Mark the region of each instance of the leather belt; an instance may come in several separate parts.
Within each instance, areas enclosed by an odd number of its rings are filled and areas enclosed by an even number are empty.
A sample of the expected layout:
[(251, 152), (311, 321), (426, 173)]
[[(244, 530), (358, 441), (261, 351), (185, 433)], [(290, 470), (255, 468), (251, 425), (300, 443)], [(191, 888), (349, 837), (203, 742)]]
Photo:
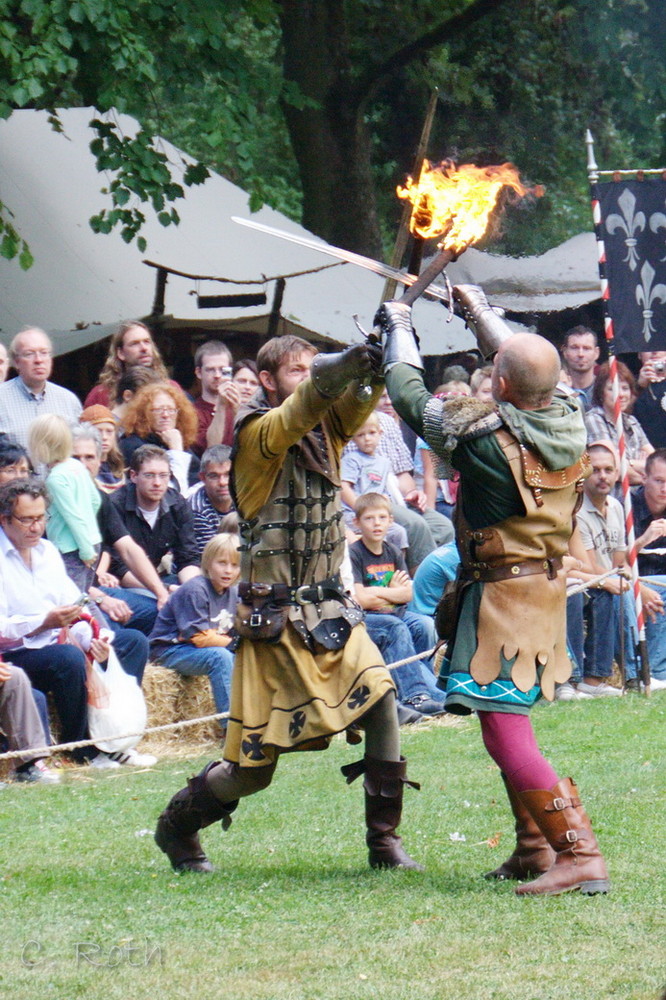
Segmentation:
[(494, 582), (537, 574), (546, 574), (549, 579), (555, 579), (563, 564), (561, 556), (556, 558), (540, 560), (536, 559), (526, 560), (516, 563), (495, 567), (480, 563), (465, 567), (461, 574), (461, 579), (474, 582)]
[(300, 605), (319, 603), (325, 600), (332, 600), (345, 601), (345, 596), (340, 576), (337, 574), (333, 577), (316, 583), (294, 587), (279, 583), (271, 584), (256, 582), (240, 582), (238, 590), (240, 599), (245, 602), (256, 600), (267, 600), (279, 605), (295, 604)]

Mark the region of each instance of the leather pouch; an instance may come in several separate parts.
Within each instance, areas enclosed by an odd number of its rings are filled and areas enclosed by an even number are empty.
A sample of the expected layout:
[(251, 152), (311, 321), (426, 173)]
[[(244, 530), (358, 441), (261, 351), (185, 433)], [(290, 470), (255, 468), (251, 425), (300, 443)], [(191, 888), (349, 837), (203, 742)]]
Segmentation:
[(454, 639), (459, 614), (462, 595), (469, 582), (457, 579), (447, 583), (435, 611), (434, 620), (437, 633), (440, 639), (449, 643)]
[(284, 631), (288, 618), (288, 606), (276, 604), (267, 599), (256, 599), (251, 603), (239, 602), (237, 606), (234, 627), (240, 637), (254, 641), (261, 641), (276, 642)]

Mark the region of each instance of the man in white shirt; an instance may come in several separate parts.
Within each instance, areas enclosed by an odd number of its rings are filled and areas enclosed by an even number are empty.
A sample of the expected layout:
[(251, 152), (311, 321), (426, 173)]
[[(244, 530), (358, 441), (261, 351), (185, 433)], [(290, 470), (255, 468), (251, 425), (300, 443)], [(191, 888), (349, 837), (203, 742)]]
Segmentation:
[(23, 446), (27, 447), (29, 425), (35, 417), (47, 413), (54, 413), (73, 423), (77, 422), (82, 409), (80, 401), (72, 392), (48, 380), (52, 370), (52, 344), (45, 331), (33, 327), (22, 331), (15, 336), (10, 346), (11, 361), (19, 376), (0, 385), (0, 430), (10, 435)]
[[(621, 690), (608, 684), (615, 652), (619, 642), (620, 602), (623, 601), (625, 663), (627, 683), (630, 688), (636, 686), (637, 666), (636, 652), (637, 630), (635, 608), (628, 581), (616, 575), (603, 581), (590, 590), (586, 614), (588, 626), (585, 644), (584, 676), (577, 689), (594, 697), (621, 695)], [(577, 514), (577, 522), (584, 546), (598, 575), (614, 567), (623, 567), (626, 561), (626, 547), (624, 516), (621, 504), (611, 494), (619, 473), (615, 452), (611, 442), (600, 441), (587, 446), (593, 471), (585, 481), (583, 503)], [(655, 591), (643, 586), (642, 594), (646, 609), (654, 603), (661, 604), (661, 599)]]
[[(44, 486), (37, 480), (15, 480), (0, 487), (0, 648), (4, 660), (23, 668), (34, 688), (52, 694), (62, 727), (61, 742), (85, 740), (87, 732), (86, 673), (84, 652), (71, 644), (57, 644), (60, 630), (77, 619), (80, 613), (79, 590), (66, 573), (62, 559), (54, 545), (43, 537), (46, 517), (46, 494)], [(75, 760), (83, 761), (92, 751), (84, 748), (73, 752)]]

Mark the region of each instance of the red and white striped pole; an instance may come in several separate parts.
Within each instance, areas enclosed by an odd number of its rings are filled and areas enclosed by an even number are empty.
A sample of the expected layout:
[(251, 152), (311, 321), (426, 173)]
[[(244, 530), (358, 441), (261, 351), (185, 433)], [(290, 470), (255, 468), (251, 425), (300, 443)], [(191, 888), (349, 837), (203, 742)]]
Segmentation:
[(599, 175), (594, 157), (593, 138), (588, 129), (586, 135), (588, 177), (590, 182), (592, 211), (598, 254), (598, 262), (604, 312), (604, 331), (609, 354), (609, 374), (612, 390), (614, 421), (618, 441), (620, 477), (624, 511), (628, 558), (638, 627), (641, 664), (641, 679), (649, 695), (650, 672), (645, 635), (645, 624), (639, 578), (632, 506), (628, 473), (629, 467), (626, 450), (626, 440), (619, 397), (619, 383), (617, 359), (614, 350), (614, 331), (612, 318), (609, 311), (610, 289), (606, 274), (606, 255), (602, 229), (601, 211), (595, 188)]

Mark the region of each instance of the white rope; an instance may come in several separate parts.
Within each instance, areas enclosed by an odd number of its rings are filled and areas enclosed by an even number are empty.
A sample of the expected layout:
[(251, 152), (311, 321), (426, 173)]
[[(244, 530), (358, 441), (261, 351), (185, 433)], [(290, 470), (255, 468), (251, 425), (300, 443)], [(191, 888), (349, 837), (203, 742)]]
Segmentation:
[[(108, 742), (133, 738), (138, 738), (160, 732), (175, 730), (209, 722), (229, 719), (229, 713), (225, 712), (150, 727), (138, 732), (129, 732), (112, 737)], [(21, 750), (10, 751), (0, 754), (0, 761), (18, 758), (25, 758), (27, 754), (31, 754), (34, 758), (73, 750), (95, 745), (93, 740), (89, 739), (49, 746), (25, 748)], [(435, 651), (437, 647), (387, 665), (389, 671), (416, 661), (429, 658)]]
[(616, 567), (579, 584), (567, 590), (566, 594), (567, 598), (574, 595), (594, 587), (608, 578), (615, 575), (620, 575), (627, 578), (623, 567)]

